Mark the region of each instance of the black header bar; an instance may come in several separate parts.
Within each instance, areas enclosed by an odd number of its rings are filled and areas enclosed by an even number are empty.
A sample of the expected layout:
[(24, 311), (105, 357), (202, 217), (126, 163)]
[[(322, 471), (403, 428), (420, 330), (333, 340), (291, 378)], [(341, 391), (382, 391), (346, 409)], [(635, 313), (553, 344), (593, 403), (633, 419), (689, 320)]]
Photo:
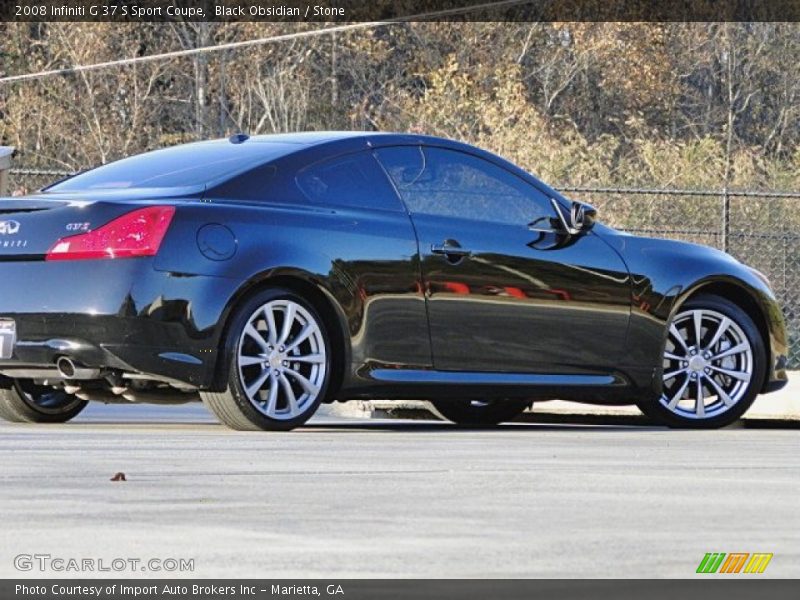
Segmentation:
[(414, 600), (560, 600), (564, 599), (597, 600), (609, 599), (620, 600), (673, 600), (677, 598), (684, 600), (749, 600), (756, 598), (779, 600), (796, 598), (797, 584), (796, 580), (775, 580), (755, 579), (750, 576), (731, 579), (716, 578), (712, 576), (683, 580), (538, 580), (527, 579), (507, 580), (338, 580), (334, 579), (318, 580), (213, 580), (209, 579), (139, 580), (69, 580), (0, 580), (0, 596), (5, 600), (221, 600)]
[(0, 5), (0, 21), (125, 22), (213, 21), (218, 22), (247, 21), (282, 22), (355, 22), (397, 20), (428, 21), (511, 21), (523, 22), (550, 21), (619, 22), (800, 21), (800, 0), (426, 0), (80, 0), (1, 0)]

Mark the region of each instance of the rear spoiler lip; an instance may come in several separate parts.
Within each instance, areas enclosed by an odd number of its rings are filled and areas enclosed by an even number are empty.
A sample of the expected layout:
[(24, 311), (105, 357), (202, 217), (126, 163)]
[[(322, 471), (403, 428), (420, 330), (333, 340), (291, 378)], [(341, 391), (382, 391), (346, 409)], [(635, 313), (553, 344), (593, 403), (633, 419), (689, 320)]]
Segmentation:
[(56, 190), (36, 193), (27, 197), (34, 198), (64, 200), (62, 199), (88, 201), (112, 200), (119, 199), (123, 200), (172, 199), (181, 199), (202, 198), (206, 190), (206, 184), (201, 185), (153, 188), (119, 188), (61, 192)]
[(34, 197), (25, 196), (21, 197), (0, 197), (0, 214), (7, 213), (18, 213), (33, 212), (55, 208), (68, 205), (70, 202), (65, 200), (45, 199)]

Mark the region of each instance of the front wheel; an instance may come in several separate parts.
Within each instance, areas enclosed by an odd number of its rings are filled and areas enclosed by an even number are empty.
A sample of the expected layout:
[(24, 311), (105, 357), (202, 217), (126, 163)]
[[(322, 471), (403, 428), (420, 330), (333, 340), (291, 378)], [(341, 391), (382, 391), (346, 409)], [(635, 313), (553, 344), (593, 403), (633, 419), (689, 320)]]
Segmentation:
[(513, 419), (521, 414), (531, 403), (526, 400), (515, 400), (505, 399), (503, 400), (479, 401), (465, 401), (435, 400), (430, 402), (433, 412), (443, 420), (447, 420), (462, 426), (493, 426)]
[(641, 402), (640, 407), (648, 416), (671, 427), (694, 428), (716, 428), (728, 425), (739, 419), (752, 404), (761, 389), (766, 369), (766, 355), (765, 344), (758, 329), (750, 317), (740, 308), (728, 300), (717, 296), (705, 295), (687, 301), (670, 323), (662, 363), (662, 393), (659, 398)]
[(87, 406), (87, 402), (56, 388), (45, 386), (39, 386), (28, 380), (17, 380), (10, 389), (0, 389), (0, 418), (10, 422), (21, 423), (64, 423), (75, 417)]
[(236, 312), (228, 331), (224, 349), (227, 362), (227, 388), (222, 392), (202, 392), (202, 399), (223, 424), (238, 430), (289, 430), (301, 425), (314, 414), (326, 392), (331, 369), (329, 340), (323, 320), (312, 305), (292, 291), (279, 289), (269, 289), (253, 296)]

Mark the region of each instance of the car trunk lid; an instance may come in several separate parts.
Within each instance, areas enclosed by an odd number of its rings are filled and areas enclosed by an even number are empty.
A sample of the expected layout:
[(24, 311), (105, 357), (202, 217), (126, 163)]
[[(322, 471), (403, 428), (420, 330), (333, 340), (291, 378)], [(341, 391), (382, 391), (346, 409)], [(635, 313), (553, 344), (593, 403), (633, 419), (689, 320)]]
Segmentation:
[[(51, 197), (44, 195), (22, 198), (0, 198), (0, 262), (12, 260), (44, 260), (47, 253), (60, 239), (89, 232), (131, 211), (151, 205), (156, 203), (140, 199), (123, 201), (86, 197), (72, 197), (57, 195)], [(164, 202), (163, 196), (157, 204), (170, 204), (174, 201)]]

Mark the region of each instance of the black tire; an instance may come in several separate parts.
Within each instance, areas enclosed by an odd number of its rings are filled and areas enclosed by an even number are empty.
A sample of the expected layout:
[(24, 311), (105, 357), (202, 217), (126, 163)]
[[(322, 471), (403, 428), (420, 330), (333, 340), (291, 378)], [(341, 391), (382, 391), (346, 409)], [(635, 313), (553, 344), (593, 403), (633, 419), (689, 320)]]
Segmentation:
[[(311, 303), (291, 290), (271, 288), (259, 292), (247, 299), (235, 312), (228, 327), (223, 344), (223, 355), (220, 360), (224, 367), (223, 377), (226, 388), (221, 392), (201, 392), (202, 401), (217, 417), (221, 423), (232, 429), (243, 431), (287, 431), (302, 425), (315, 413), (326, 394), (331, 376), (331, 345), (324, 321)], [(254, 343), (254, 339), (245, 337), (245, 329), (263, 308), (273, 302), (296, 304), (304, 310), (296, 313), (308, 319), (313, 319), (319, 330), (319, 335), (314, 337), (325, 359), (318, 367), (324, 370), (321, 376), (317, 373), (320, 380), (317, 393), (313, 395), (309, 392), (308, 397), (299, 409), (299, 414), (293, 415), (289, 407), (287, 393), (281, 384), (278, 394), (282, 394), (286, 405), (281, 409), (278, 403), (273, 412), (275, 416), (266, 415), (269, 406), (256, 407), (255, 401), (249, 398), (242, 381), (244, 374), (240, 369), (240, 343), (244, 344), (246, 339)], [(269, 363), (268, 359), (262, 364), (251, 365), (252, 368), (271, 373), (276, 372), (288, 373), (292, 370), (288, 366), (282, 371)], [(261, 341), (267, 343), (268, 325), (264, 319)], [(300, 384), (288, 374), (286, 378), (293, 389)], [(278, 380), (270, 376), (263, 384), (277, 384)], [(267, 390), (258, 387), (258, 393), (268, 394)], [(299, 363), (290, 365), (300, 371)], [(277, 331), (283, 326), (276, 326)], [(285, 414), (277, 415), (282, 410)]]
[(450, 421), (460, 426), (469, 427), (482, 427), (493, 426), (512, 420), (521, 414), (532, 403), (528, 400), (504, 399), (503, 400), (481, 401), (468, 401), (434, 400), (430, 401), (432, 412), (444, 420)]
[(61, 390), (45, 386), (37, 386), (32, 381), (16, 380), (11, 389), (0, 389), (0, 418), (10, 422), (19, 423), (64, 423), (75, 417), (87, 406), (88, 402), (79, 399)]
[(749, 381), (743, 384), (743, 390), (737, 401), (723, 412), (703, 418), (692, 418), (678, 414), (667, 407), (661, 397), (653, 397), (640, 400), (637, 405), (645, 414), (656, 422), (674, 428), (703, 429), (712, 429), (724, 427), (737, 421), (750, 407), (761, 390), (765, 377), (767, 366), (767, 354), (764, 341), (757, 327), (749, 315), (738, 306), (729, 300), (715, 295), (699, 295), (689, 300), (677, 311), (676, 315), (689, 310), (707, 310), (716, 312), (728, 318), (739, 327), (749, 341), (752, 352), (752, 365)]

